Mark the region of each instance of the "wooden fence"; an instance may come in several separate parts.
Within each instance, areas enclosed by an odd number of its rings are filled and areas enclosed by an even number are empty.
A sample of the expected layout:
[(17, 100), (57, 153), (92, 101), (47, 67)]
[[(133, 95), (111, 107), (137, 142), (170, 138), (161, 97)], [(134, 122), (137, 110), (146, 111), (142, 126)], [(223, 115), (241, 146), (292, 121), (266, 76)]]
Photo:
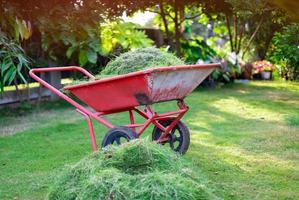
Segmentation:
[[(7, 91), (0, 94), (0, 105), (1, 107), (5, 106), (9, 104), (13, 104), (22, 101), (31, 100), (29, 101), (36, 100), (46, 99), (51, 100), (57, 100), (59, 96), (57, 96), (47, 89), (43, 87), (38, 86), (36, 87), (31, 87), (28, 89), (20, 89), (18, 93), (16, 90), (11, 91)], [(59, 72), (50, 72), (52, 73), (41, 74), (41, 77), (49, 83), (56, 88), (60, 89), (62, 87), (61, 82), (61, 73)]]

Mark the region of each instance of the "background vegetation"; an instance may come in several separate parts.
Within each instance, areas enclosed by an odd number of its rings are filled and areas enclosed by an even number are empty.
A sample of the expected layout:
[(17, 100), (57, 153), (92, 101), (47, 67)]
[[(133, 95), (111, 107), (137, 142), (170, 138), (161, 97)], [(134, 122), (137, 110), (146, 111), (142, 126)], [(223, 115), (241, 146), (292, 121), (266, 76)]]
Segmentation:
[[(188, 63), (205, 62), (215, 62), (226, 60), (229, 64), (223, 69), (215, 73), (211, 78), (228, 81), (237, 77), (243, 72), (242, 64), (260, 60), (269, 59), (276, 64), (281, 77), (292, 80), (298, 80), (298, 52), (296, 48), (298, 44), (297, 18), (293, 14), (292, 9), (284, 9), (291, 7), (278, 1), (255, 0), (251, 1), (244, 0), (240, 1), (230, 0), (202, 0), (182, 1), (176, 0), (126, 1), (120, 0), (112, 2), (104, 0), (99, 1), (83, 0), (68, 0), (60, 1), (52, 0), (45, 2), (30, 0), (25, 4), (19, 1), (13, 1), (1, 0), (0, 24), (1, 38), (7, 38), (19, 47), (21, 55), (32, 58), (31, 62), (20, 62), (17, 76), (14, 77), (13, 68), (8, 71), (4, 81), (4, 71), (8, 70), (5, 64), (1, 64), (1, 81), (2, 85), (16, 84), (28, 79), (25, 66), (36, 67), (71, 65), (80, 65), (95, 73), (99, 73), (110, 60), (121, 53), (143, 47), (150, 47), (155, 43), (144, 33), (144, 28), (158, 28), (162, 30), (164, 35), (164, 46), (169, 51), (174, 52)], [(129, 16), (138, 11), (144, 11), (156, 13), (156, 17), (144, 27), (124, 21), (122, 17), (124, 13)]]

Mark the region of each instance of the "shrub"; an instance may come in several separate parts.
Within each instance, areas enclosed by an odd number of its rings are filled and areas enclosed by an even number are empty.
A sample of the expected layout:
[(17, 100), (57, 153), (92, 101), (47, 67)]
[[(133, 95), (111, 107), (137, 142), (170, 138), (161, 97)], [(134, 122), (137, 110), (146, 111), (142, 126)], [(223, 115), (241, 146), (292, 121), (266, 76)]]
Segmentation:
[(191, 169), (184, 167), (187, 163), (182, 164), (182, 158), (177, 156), (174, 152), (160, 145), (150, 142), (142, 140), (136, 140), (129, 143), (116, 147), (109, 147), (86, 158), (74, 165), (66, 168), (59, 176), (51, 187), (47, 199), (111, 199), (115, 200), (122, 199), (184, 199), (188, 200), (197, 199), (212, 199), (210, 193), (203, 185), (199, 184)]
[(299, 39), (298, 34), (299, 36), (299, 23), (294, 23), (284, 28), (284, 30), (280, 33), (276, 33), (273, 39), (272, 51), (270, 55), (271, 60), (275, 62), (279, 67), (280, 65), (280, 71), (281, 75), (289, 79), (294, 80), (299, 80), (299, 52), (298, 54)]
[(138, 30), (136, 24), (129, 22), (115, 21), (102, 25), (101, 30), (101, 42), (102, 52), (106, 55), (110, 53), (116, 53), (115, 51), (118, 47), (122, 47), (120, 48), (125, 51), (138, 49), (139, 48), (143, 48), (152, 46), (153, 42), (152, 40), (148, 38), (146, 34), (142, 31)]
[(151, 47), (149, 48), (143, 48), (121, 54), (121, 55), (112, 61), (108, 63), (104, 70), (102, 72), (103, 75), (120, 74), (124, 74), (141, 70), (148, 68), (166, 66), (178, 65), (182, 65), (185, 63), (184, 62), (172, 54), (170, 53), (164, 52), (156, 48)]
[(27, 83), (26, 78), (23, 76), (29, 72), (26, 71), (30, 68), (29, 67), (30, 62), (28, 57), (26, 56), (24, 51), (20, 45), (13, 41), (8, 38), (0, 31), (0, 93), (4, 91), (4, 86), (9, 85), (14, 82), (15, 86), (16, 86), (18, 82), (17, 80), (19, 80), (24, 83)]

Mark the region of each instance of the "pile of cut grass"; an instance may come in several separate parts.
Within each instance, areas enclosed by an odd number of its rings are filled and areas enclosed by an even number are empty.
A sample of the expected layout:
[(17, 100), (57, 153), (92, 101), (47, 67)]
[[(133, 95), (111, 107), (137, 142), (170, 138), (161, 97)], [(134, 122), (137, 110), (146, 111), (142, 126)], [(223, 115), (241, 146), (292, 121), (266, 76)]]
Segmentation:
[(47, 197), (51, 200), (54, 199), (63, 199), (67, 200), (74, 199), (111, 199), (115, 200), (124, 199), (131, 199), (129, 200), (140, 199), (181, 199), (191, 200), (206, 199), (213, 199), (209, 191), (196, 178), (190, 168), (184, 166), (188, 165), (182, 162), (182, 158), (178, 156), (172, 151), (160, 145), (143, 140), (135, 140), (117, 147), (109, 147), (82, 160), (76, 164), (67, 168), (59, 175), (57, 179), (51, 187)]
[(102, 72), (103, 75), (119, 75), (146, 69), (150, 68), (154, 68), (164, 66), (184, 65), (184, 62), (171, 53), (165, 52), (153, 47), (149, 47), (151, 48), (141, 48), (134, 51), (127, 52), (122, 54), (118, 57), (112, 61), (110, 61)]

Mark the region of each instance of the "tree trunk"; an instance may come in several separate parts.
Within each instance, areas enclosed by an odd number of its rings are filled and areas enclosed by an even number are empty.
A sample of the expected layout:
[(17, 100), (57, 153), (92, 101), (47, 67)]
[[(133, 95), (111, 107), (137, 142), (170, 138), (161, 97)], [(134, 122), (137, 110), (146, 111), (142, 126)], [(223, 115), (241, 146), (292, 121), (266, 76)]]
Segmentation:
[(235, 51), (234, 50), (233, 39), (231, 31), (230, 22), (229, 16), (227, 14), (226, 17), (226, 25), (228, 30), (230, 43), (231, 48), (231, 52)]
[(174, 3), (174, 12), (175, 16), (174, 16), (175, 32), (175, 47), (177, 56), (180, 57), (181, 55), (181, 50), (180, 39), (181, 35), (180, 30), (181, 32), (180, 28), (179, 17), (179, 9), (178, 0), (175, 0)]
[(238, 18), (236, 14), (234, 16), (234, 29), (235, 27), (234, 35), (234, 39), (235, 37), (234, 42), (234, 50), (237, 56), (238, 54), (237, 47), (238, 43), (237, 45), (238, 39)]
[(236, 51), (238, 55), (241, 49), (241, 46), (242, 42), (245, 29), (245, 24), (242, 24), (240, 31), (238, 45), (237, 44), (237, 48)]
[(263, 44), (263, 48), (259, 48), (257, 49), (258, 55), (261, 60), (264, 60), (266, 56), (271, 42), (273, 37), (274, 37), (274, 33), (276, 32), (275, 30), (271, 30), (268, 32), (271, 32), (269, 36), (270, 37), (267, 37), (264, 46)]
[(163, 23), (166, 34), (168, 45), (171, 45), (169, 46), (173, 47), (173, 43), (170, 33), (168, 26), (168, 25), (165, 13), (163, 2), (164, 1), (160, 0), (159, 3), (160, 9), (160, 13)]

